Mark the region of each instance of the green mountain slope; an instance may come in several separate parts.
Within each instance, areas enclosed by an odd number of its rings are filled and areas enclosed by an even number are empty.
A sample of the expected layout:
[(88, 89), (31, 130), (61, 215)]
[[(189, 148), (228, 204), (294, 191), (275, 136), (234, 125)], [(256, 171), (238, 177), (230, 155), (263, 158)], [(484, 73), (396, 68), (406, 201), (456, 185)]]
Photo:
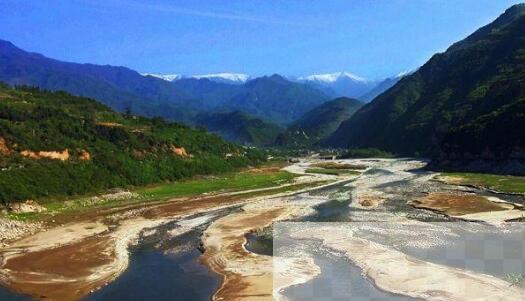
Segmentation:
[(195, 130), (179, 124), (166, 122), (159, 119), (151, 119), (122, 115), (93, 100), (72, 96), (64, 92), (50, 92), (27, 88), (10, 88), (2, 84), (0, 90), (0, 201), (6, 203), (12, 201), (79, 194), (115, 187), (146, 184), (169, 180), (175, 180), (194, 175), (225, 171), (257, 162), (263, 158), (257, 150), (248, 150), (226, 142), (216, 136), (201, 130)]
[(525, 3), (510, 8), (494, 22), (480, 29), (465, 39), (451, 46), (446, 52), (435, 55), (417, 71), (401, 79), (398, 83), (360, 110), (340, 127), (327, 141), (327, 145), (343, 147), (375, 147), (405, 155), (421, 154), (444, 158), (460, 159), (525, 157), (525, 140), (522, 133), (516, 131), (525, 128), (523, 104), (525, 97)]
[(291, 125), (286, 132), (280, 135), (274, 144), (281, 146), (306, 146), (311, 145), (328, 136), (334, 132), (344, 120), (349, 118), (360, 108), (365, 104), (355, 99), (340, 97), (325, 103), (311, 110)]
[(210, 131), (216, 133), (227, 140), (243, 144), (261, 146), (272, 144), (275, 140), (277, 136), (283, 129), (271, 123), (262, 120), (245, 113), (238, 111), (222, 113), (208, 113), (197, 116), (195, 123), (206, 128)]
[(289, 124), (302, 116), (306, 112), (328, 100), (328, 98), (323, 92), (305, 84), (292, 82), (275, 73), (274, 75), (261, 77), (255, 79), (248, 82), (242, 86), (242, 91), (232, 98), (228, 103), (224, 105), (224, 109), (232, 109), (239, 110), (278, 124)]

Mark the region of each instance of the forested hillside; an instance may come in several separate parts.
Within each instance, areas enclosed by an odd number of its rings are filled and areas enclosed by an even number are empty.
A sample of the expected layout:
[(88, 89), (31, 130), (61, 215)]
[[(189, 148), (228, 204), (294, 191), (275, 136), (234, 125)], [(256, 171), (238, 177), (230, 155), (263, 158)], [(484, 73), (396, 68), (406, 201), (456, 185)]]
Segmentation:
[(327, 145), (343, 147), (375, 147), (404, 155), (424, 155), (456, 160), (525, 158), (525, 109), (525, 3), (510, 8), (494, 22), (480, 29), (465, 39), (453, 45), (445, 52), (434, 55), (427, 63), (414, 73), (403, 78), (395, 85), (356, 113), (337, 130), (327, 141)]
[(238, 147), (202, 130), (195, 130), (176, 123), (170, 123), (157, 118), (151, 119), (117, 113), (106, 106), (90, 99), (72, 96), (64, 92), (43, 91), (33, 88), (11, 88), (2, 83), (0, 90), (0, 201), (4, 202), (88, 193), (114, 187), (141, 185), (163, 181), (177, 180), (199, 174), (206, 174), (224, 171), (261, 162), (264, 158), (263, 154), (256, 150)]
[(328, 101), (309, 111), (287, 128), (287, 131), (279, 135), (276, 140), (275, 144), (279, 146), (294, 147), (307, 147), (316, 143), (330, 135), (338, 128), (341, 123), (349, 118), (360, 108), (365, 104), (355, 99), (341, 97)]
[(273, 144), (278, 134), (284, 130), (280, 127), (240, 111), (233, 111), (235, 112), (215, 113), (205, 113), (200, 115), (195, 119), (195, 123), (206, 128), (210, 131), (216, 133), (227, 140), (242, 144), (258, 146), (267, 146)]
[(322, 92), (305, 84), (292, 82), (277, 74), (270, 76), (265, 76), (251, 80), (242, 86), (241, 92), (234, 96), (227, 104), (223, 105), (224, 108), (233, 108), (281, 125), (289, 124), (299, 118), (304, 114), (315, 107), (330, 99)]

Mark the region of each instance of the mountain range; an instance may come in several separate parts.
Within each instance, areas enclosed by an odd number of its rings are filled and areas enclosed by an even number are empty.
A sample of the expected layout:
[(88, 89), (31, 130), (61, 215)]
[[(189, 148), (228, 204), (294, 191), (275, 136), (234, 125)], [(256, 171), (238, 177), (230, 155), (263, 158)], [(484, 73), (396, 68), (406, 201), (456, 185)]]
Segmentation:
[[(445, 52), (436, 54), (417, 70), (379, 81), (370, 81), (346, 72), (318, 74), (295, 78), (286, 78), (278, 74), (252, 78), (246, 74), (225, 73), (189, 76), (141, 74), (128, 68), (103, 65), (69, 63), (48, 58), (40, 54), (27, 52), (6, 41), (0, 41), (0, 80), (12, 85), (29, 85), (51, 90), (64, 90), (76, 95), (93, 98), (119, 111), (146, 116), (156, 116), (206, 128), (230, 140), (250, 145), (271, 145), (273, 140), (280, 146), (297, 147), (323, 146), (345, 148), (376, 148), (402, 155), (427, 156), (444, 166), (475, 160), (525, 160), (525, 140), (522, 130), (525, 126), (525, 3), (511, 7), (493, 22), (479, 29), (463, 40), (451, 45)], [(338, 94), (357, 95), (357, 99), (341, 98), (334, 99)]]
[(96, 99), (119, 111), (131, 110), (136, 113), (146, 116), (158, 116), (168, 119), (186, 122), (191, 114), (191, 107), (185, 104), (193, 98), (180, 91), (169, 82), (153, 77), (146, 77), (128, 68), (105, 65), (83, 64), (64, 62), (48, 58), (40, 54), (27, 52), (6, 41), (0, 40), (0, 81), (13, 85), (28, 85), (50, 90), (63, 90), (75, 95), (89, 97)]
[[(396, 83), (405, 73), (379, 80), (368, 80), (348, 72), (333, 72), (335, 73), (315, 74), (298, 77), (289, 76), (285, 78), (293, 82), (303, 83), (320, 90), (330, 97), (344, 97), (357, 98), (363, 101), (368, 102), (381, 93)], [(221, 73), (200, 75), (160, 74), (144, 73), (143, 76), (151, 76), (172, 82), (187, 79), (208, 79), (215, 82), (240, 85), (250, 80), (256, 78), (249, 75), (240, 73)]]
[(325, 141), (325, 145), (348, 148), (361, 147), (374, 147), (404, 155), (421, 155), (430, 156), (441, 162), (454, 162), (478, 160), (490, 160), (525, 159), (525, 138), (523, 132), (525, 122), (525, 4), (519, 4), (511, 7), (493, 22), (479, 29), (465, 39), (452, 45), (443, 53), (436, 54), (418, 70), (404, 77), (397, 83), (362, 108), (349, 119), (341, 124), (335, 133)]
[[(194, 118), (201, 113), (226, 112), (241, 111), (280, 125), (287, 125), (299, 118), (308, 111), (328, 100), (335, 94), (330, 87), (342, 87), (343, 83), (348, 83), (357, 90), (348, 93), (358, 95), (367, 87), (372, 87), (372, 83), (347, 73), (309, 76), (303, 79), (288, 79), (277, 74), (253, 78), (245, 74), (235, 73), (224, 73), (186, 76), (176, 75), (141, 74), (128, 68), (105, 65), (83, 64), (64, 62), (48, 58), (40, 54), (27, 52), (6, 41), (0, 40), (0, 80), (12, 85), (29, 85), (51, 90), (64, 90), (76, 95), (94, 98), (101, 101), (119, 111), (130, 110), (134, 113), (146, 116), (157, 116), (194, 125)], [(347, 91), (354, 89), (346, 87)]]
[(195, 75), (187, 76), (179, 74), (165, 74), (145, 73), (141, 74), (145, 76), (150, 76), (162, 79), (170, 82), (182, 79), (192, 78), (197, 79), (208, 79), (216, 82), (232, 84), (242, 84), (252, 78), (249, 75), (240, 73), (228, 73), (224, 72), (224, 73), (209, 74)]
[[(221, 73), (185, 76), (177, 74), (141, 74), (128, 68), (103, 65), (70, 63), (48, 58), (40, 54), (27, 52), (6, 41), (0, 40), (0, 80), (12, 85), (29, 85), (51, 90), (63, 90), (76, 95), (94, 98), (121, 112), (129, 111), (135, 114), (152, 117), (159, 117), (188, 124), (205, 126), (212, 123), (202, 122), (202, 116), (239, 111), (266, 124), (273, 123), (275, 128), (286, 127), (309, 111), (338, 95), (346, 94), (357, 95), (371, 88), (381, 89), (371, 82), (346, 72), (313, 75), (302, 78), (286, 78), (277, 74), (253, 78), (248, 75), (240, 73)], [(232, 141), (244, 141), (243, 137), (237, 137)], [(236, 128), (232, 128), (232, 132), (238, 132)], [(232, 135), (224, 135), (230, 139)], [(219, 133), (225, 133), (223, 128)]]
[(304, 84), (290, 81), (278, 75), (268, 76), (253, 79), (241, 84), (231, 84), (217, 81), (217, 77), (203, 76), (175, 80), (176, 76), (171, 76), (172, 82), (151, 75), (145, 76), (128, 68), (105, 65), (83, 64), (64, 62), (48, 58), (40, 54), (26, 52), (7, 41), (0, 40), (0, 80), (12, 85), (29, 85), (51, 90), (63, 90), (76, 95), (94, 98), (119, 111), (130, 110), (134, 113), (146, 116), (159, 116), (167, 119), (191, 123), (193, 118), (201, 112), (241, 110), (280, 124), (290, 123), (307, 111), (329, 99), (323, 92)]

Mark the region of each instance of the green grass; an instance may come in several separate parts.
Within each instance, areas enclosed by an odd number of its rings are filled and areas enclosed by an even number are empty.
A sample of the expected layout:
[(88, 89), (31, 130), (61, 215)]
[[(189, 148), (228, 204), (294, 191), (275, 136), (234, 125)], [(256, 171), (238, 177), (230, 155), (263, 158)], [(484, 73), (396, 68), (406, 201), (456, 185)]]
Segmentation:
[(358, 175), (361, 173), (359, 172), (354, 170), (342, 169), (335, 169), (317, 168), (308, 168), (307, 170), (306, 168), (306, 173), (313, 173), (331, 175)]
[[(178, 182), (173, 182), (138, 188), (132, 191), (138, 194), (138, 198), (110, 201), (105, 201), (92, 205), (86, 205), (85, 201), (92, 196), (86, 196), (67, 201), (60, 200), (47, 202), (42, 204), (48, 211), (40, 213), (27, 213), (9, 214), (9, 218), (17, 220), (35, 220), (61, 213), (67, 213), (80, 212), (92, 208), (106, 208), (121, 205), (127, 205), (140, 202), (146, 202), (161, 201), (176, 197), (191, 196), (214, 192), (230, 192), (263, 188), (268, 188), (288, 183), (298, 175), (283, 171), (265, 171), (261, 172), (246, 172), (222, 174), (215, 176), (197, 178)], [(303, 188), (307, 186), (293, 186), (274, 189), (271, 193), (276, 193)]]
[(483, 187), (502, 192), (513, 193), (525, 193), (525, 177), (521, 176), (515, 176), (495, 175), (491, 174), (471, 173), (442, 173), (441, 178), (445, 176), (445, 182), (447, 176), (452, 177), (457, 177), (459, 181), (454, 181), (454, 183), (465, 185), (471, 185)]
[(254, 173), (248, 172), (223, 175), (213, 177), (197, 179), (186, 181), (157, 185), (139, 189), (135, 191), (145, 199), (162, 199), (183, 196), (189, 196), (213, 192), (246, 190), (271, 187), (286, 183), (293, 179), (296, 175), (283, 171), (271, 172)]

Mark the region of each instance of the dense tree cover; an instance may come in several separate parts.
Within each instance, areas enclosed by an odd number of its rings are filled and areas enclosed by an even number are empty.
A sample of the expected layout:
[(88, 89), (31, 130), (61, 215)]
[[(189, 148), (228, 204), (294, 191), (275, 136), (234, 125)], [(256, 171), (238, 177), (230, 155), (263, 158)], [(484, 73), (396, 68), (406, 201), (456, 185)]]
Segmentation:
[(412, 155), (416, 154), (455, 159), (490, 158), (525, 158), (525, 142), (523, 131), (525, 127), (524, 111), (525, 87), (525, 3), (510, 8), (494, 22), (480, 29), (464, 40), (452, 45), (446, 52), (434, 55), (427, 63), (414, 73), (403, 78), (398, 83), (364, 107), (341, 125), (328, 141), (328, 145), (344, 147), (376, 147), (404, 155)]
[(284, 130), (273, 123), (262, 120), (240, 111), (233, 111), (235, 112), (215, 113), (207, 113), (199, 115), (195, 120), (196, 124), (202, 126), (228, 140), (247, 145), (266, 146), (273, 144), (278, 134)]
[(261, 77), (247, 82), (242, 86), (242, 90), (228, 101), (228, 107), (245, 112), (250, 114), (281, 125), (285, 125), (294, 121), (313, 108), (330, 99), (323, 92), (306, 84), (292, 82), (275, 73), (274, 75)]
[(287, 131), (279, 135), (275, 142), (276, 146), (293, 147), (308, 147), (327, 137), (335, 131), (343, 121), (349, 118), (360, 108), (365, 104), (355, 99), (340, 97), (322, 104), (309, 111), (287, 128)]
[[(20, 200), (72, 195), (131, 185), (141, 185), (163, 181), (169, 181), (197, 175), (228, 171), (264, 160), (264, 154), (258, 150), (239, 147), (203, 130), (195, 130), (180, 124), (167, 122), (159, 118), (150, 119), (116, 113), (104, 105), (86, 98), (75, 97), (63, 92), (52, 92), (24, 87), (11, 88), (2, 84), (0, 90), (0, 201), (4, 203)], [(47, 158), (29, 158), (20, 154), (24, 151), (59, 151), (69, 150), (70, 158), (64, 161)]]

